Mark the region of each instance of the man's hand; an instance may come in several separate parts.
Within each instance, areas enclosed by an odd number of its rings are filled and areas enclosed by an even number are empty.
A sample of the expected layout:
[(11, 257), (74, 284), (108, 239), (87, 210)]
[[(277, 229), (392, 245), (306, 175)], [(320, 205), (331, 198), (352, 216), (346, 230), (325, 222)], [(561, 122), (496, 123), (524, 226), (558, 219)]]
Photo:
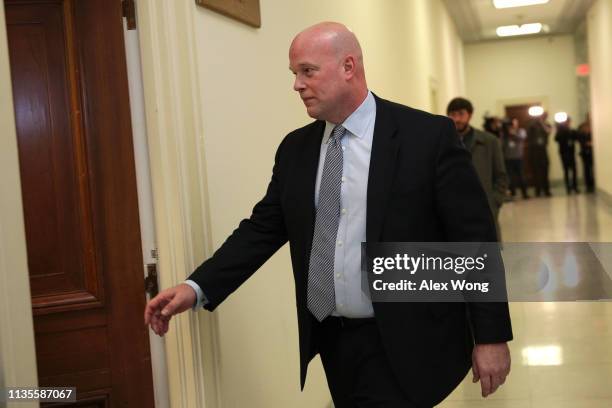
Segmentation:
[(502, 385), (510, 371), (511, 361), (509, 349), (507, 343), (497, 343), (495, 344), (477, 344), (474, 349), (472, 359), (473, 382), (476, 383), (479, 379), (481, 383), (482, 396), (486, 397), (496, 391), (498, 387)]
[(145, 309), (144, 318), (146, 325), (150, 325), (152, 330), (159, 336), (163, 336), (168, 330), (170, 318), (174, 315), (180, 313), (193, 307), (196, 300), (197, 296), (193, 288), (188, 285), (183, 283), (172, 288), (166, 289), (161, 292), (154, 298), (149, 301)]

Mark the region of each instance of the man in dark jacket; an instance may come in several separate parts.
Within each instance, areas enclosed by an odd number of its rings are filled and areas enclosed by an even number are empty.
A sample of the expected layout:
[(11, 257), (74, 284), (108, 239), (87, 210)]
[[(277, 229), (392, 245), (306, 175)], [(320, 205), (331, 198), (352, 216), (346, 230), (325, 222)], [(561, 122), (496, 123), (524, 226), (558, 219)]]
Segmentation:
[(455, 98), (448, 104), (447, 114), (454, 122), (459, 136), (463, 144), (471, 154), (471, 159), (488, 199), (489, 206), (495, 220), (498, 240), (501, 241), (501, 229), (498, 221), (500, 208), (503, 204), (508, 184), (508, 178), (499, 139), (490, 133), (473, 128), (470, 124), (473, 112), (472, 102), (464, 98)]
[(571, 121), (569, 116), (566, 121), (557, 124), (557, 129), (555, 139), (559, 146), (559, 151), (564, 173), (564, 178), (567, 194), (571, 194), (573, 192), (578, 193), (576, 169), (575, 150), (575, 143), (577, 139), (577, 135), (575, 131), (571, 129)]
[(549, 184), (549, 159), (547, 150), (551, 129), (550, 125), (546, 122), (547, 114), (545, 111), (541, 116), (534, 119), (527, 128), (528, 156), (529, 163), (533, 176), (536, 196), (543, 194), (548, 197), (551, 196)]
[[(360, 242), (384, 242), (495, 241), (495, 229), (485, 196), (466, 151), (460, 145), (451, 121), (375, 97), (367, 88), (361, 49), (355, 35), (339, 23), (322, 23), (307, 29), (294, 38), (289, 52), (290, 68), (295, 75), (295, 87), (314, 122), (290, 133), (279, 146), (266, 195), (212, 257), (199, 266), (186, 283), (164, 290), (147, 304), (145, 319), (159, 336), (167, 332), (169, 317), (197, 305), (213, 311), (284, 244), (289, 241), (295, 284), (301, 367), (301, 383), (303, 388), (308, 364), (315, 355), (320, 353), (335, 407), (431, 407), (439, 403), (461, 382), (471, 365), (485, 397), (496, 390), (505, 380), (511, 366), (507, 341), (513, 339), (507, 303), (393, 303), (371, 302), (361, 293)], [(273, 290), (260, 296), (274, 296)]]
[(580, 155), (583, 163), (585, 186), (586, 184), (587, 193), (593, 193), (595, 190), (595, 181), (593, 169), (593, 149), (591, 125), (590, 114), (587, 114), (586, 120), (578, 127), (578, 141), (580, 145)]

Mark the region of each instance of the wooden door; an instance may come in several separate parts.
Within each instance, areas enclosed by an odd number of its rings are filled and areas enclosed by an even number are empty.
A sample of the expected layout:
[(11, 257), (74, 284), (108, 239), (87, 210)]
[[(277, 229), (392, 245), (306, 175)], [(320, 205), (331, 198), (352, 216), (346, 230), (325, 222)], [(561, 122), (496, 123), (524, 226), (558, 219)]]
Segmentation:
[[(515, 118), (518, 119), (520, 127), (526, 130), (533, 119), (529, 114), (529, 108), (533, 106), (540, 106), (540, 102), (535, 102), (530, 104), (514, 105), (505, 107), (506, 117), (511, 119)], [(534, 180), (532, 168), (528, 159), (529, 151), (529, 145), (528, 141), (525, 141), (523, 155), (523, 165), (525, 181), (527, 185), (532, 186), (534, 185), (533, 179)]]
[(533, 106), (539, 106), (539, 103), (533, 103), (531, 104), (527, 104), (507, 106), (505, 107), (506, 117), (511, 119), (514, 118), (518, 119), (520, 127), (527, 129), (529, 123), (533, 118), (529, 114), (529, 108)]
[(142, 316), (145, 300), (138, 209), (120, 0), (4, 0), (6, 16), (19, 154), (39, 381), (40, 386), (76, 386), (79, 407), (154, 407), (148, 335)]

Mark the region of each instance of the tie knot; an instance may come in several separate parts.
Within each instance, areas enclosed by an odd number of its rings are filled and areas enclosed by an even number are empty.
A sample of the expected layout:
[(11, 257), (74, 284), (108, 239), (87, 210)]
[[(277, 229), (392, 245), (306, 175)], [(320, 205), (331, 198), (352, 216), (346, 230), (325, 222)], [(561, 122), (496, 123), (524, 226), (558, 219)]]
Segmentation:
[(335, 141), (339, 143), (341, 139), (344, 135), (346, 130), (342, 125), (338, 125), (334, 127), (330, 136), (330, 140)]

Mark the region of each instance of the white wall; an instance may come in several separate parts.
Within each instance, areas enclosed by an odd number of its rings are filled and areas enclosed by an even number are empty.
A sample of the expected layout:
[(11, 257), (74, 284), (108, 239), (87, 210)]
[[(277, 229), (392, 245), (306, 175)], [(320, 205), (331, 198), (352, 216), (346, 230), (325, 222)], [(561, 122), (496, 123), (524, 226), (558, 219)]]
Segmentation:
[[(0, 6), (0, 130), (0, 220), (0, 387), (34, 386), (38, 384), (36, 368), (35, 351), (25, 237), (16, 133), (12, 95), (4, 8)], [(28, 402), (23, 407), (37, 407), (38, 403)]]
[(612, 28), (612, 0), (598, 0), (590, 10), (587, 18), (588, 32), (589, 54), (591, 69), (591, 91), (592, 121), (594, 144), (596, 181), (597, 187), (612, 195), (612, 162), (610, 158), (612, 154)]
[[(565, 111), (574, 119), (574, 125), (578, 125), (584, 118), (576, 117), (578, 110), (577, 103), (578, 99), (575, 72), (574, 38), (569, 35), (486, 42), (465, 45), (465, 54), (467, 96), (475, 105), (474, 125), (481, 128), (483, 115), (487, 112), (492, 115), (505, 116), (505, 105), (518, 104), (537, 101), (542, 102), (550, 114), (549, 120), (553, 121), (554, 112)], [(550, 180), (562, 179), (562, 171), (556, 143), (551, 139), (549, 150), (551, 165)]]
[[(268, 183), (276, 147), (286, 133), (311, 121), (307, 116), (301, 101), (292, 89), (293, 77), (288, 68), (288, 48), (294, 35), (303, 28), (320, 21), (331, 20), (344, 22), (358, 35), (364, 49), (366, 72), (371, 90), (382, 97), (424, 109), (437, 106), (441, 114), (449, 98), (463, 92), (463, 68), (461, 43), (449, 17), (439, 0), (367, 0), (305, 1), (261, 0), (262, 29), (254, 29), (203, 8), (197, 8), (194, 21), (198, 41), (197, 58), (201, 88), (203, 133), (213, 246), (218, 247), (263, 194)], [(287, 248), (283, 248), (262, 269), (219, 308), (221, 398), (225, 407), (324, 407), (330, 402), (326, 384), (319, 362), (312, 364), (305, 394), (299, 392), (298, 345), (293, 278)], [(431, 101), (431, 86), (437, 87), (438, 101)]]

